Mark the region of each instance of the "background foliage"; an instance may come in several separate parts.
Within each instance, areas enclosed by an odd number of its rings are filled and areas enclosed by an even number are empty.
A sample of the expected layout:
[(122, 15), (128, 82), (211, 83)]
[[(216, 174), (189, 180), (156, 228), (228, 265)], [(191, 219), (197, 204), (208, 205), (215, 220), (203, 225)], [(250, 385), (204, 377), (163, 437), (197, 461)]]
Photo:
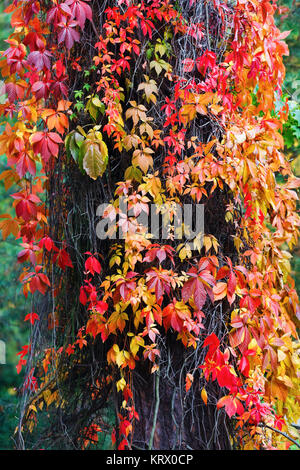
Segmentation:
[[(284, 58), (286, 69), (286, 77), (283, 92), (289, 99), (290, 112), (288, 121), (284, 127), (284, 137), (286, 148), (286, 154), (294, 161), (292, 165), (296, 176), (300, 177), (300, 45), (300, 31), (299, 27), (300, 15), (300, 3), (293, 0), (283, 0), (278, 3), (284, 8), (289, 8), (285, 15), (279, 20), (280, 30), (290, 30), (291, 32), (286, 41), (289, 47), (290, 55)], [(298, 292), (300, 287), (300, 251), (299, 247), (294, 250), (292, 264), (294, 273), (293, 273)]]

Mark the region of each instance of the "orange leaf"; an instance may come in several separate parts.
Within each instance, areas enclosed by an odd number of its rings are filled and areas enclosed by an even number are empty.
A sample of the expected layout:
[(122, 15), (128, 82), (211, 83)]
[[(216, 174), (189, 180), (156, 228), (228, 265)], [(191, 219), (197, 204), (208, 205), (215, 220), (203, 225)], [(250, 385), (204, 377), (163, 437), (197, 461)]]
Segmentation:
[(227, 292), (227, 283), (223, 282), (219, 282), (213, 287), (214, 297), (215, 300), (219, 300), (225, 297)]
[(16, 219), (11, 218), (11, 216), (7, 214), (7, 216), (6, 214), (1, 216), (0, 217), (3, 218), (6, 216), (8, 217), (4, 220), (0, 222), (0, 230), (2, 230), (2, 236), (4, 240), (8, 237), (8, 235), (12, 233), (16, 239), (17, 235), (18, 237), (19, 229), (19, 225)]
[(192, 374), (188, 373), (186, 376), (186, 384), (185, 389), (186, 387), (186, 392), (188, 392), (191, 387), (194, 380), (194, 378)]

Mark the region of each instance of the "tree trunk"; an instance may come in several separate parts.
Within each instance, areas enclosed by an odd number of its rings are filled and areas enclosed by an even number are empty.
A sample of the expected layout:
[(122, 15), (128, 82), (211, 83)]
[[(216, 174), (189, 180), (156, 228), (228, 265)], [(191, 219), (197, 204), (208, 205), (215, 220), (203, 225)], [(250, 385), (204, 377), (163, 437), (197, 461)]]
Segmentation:
[[(192, 394), (186, 395), (185, 390), (185, 377), (191, 363), (191, 359), (182, 348), (178, 347), (178, 344), (172, 343), (167, 345), (166, 357), (162, 357), (159, 372), (154, 375), (148, 371), (137, 368), (134, 381), (135, 401), (140, 417), (135, 425), (133, 439), (133, 448), (165, 450), (223, 450), (232, 448), (230, 439), (231, 427), (223, 410), (217, 410), (215, 404), (205, 404), (201, 396), (201, 391), (205, 385), (204, 380), (199, 377), (199, 373), (195, 374)], [(214, 384), (206, 385), (209, 395), (216, 400), (221, 396), (221, 390)], [(201, 352), (197, 350), (196, 356)]]
[[(224, 409), (217, 410), (216, 403), (222, 395), (221, 389), (214, 383), (207, 384), (201, 375), (199, 367), (203, 362), (206, 353), (201, 340), (195, 350), (186, 350), (176, 338), (176, 334), (168, 332), (160, 341), (159, 371), (153, 374), (149, 363), (138, 364), (133, 372), (133, 390), (135, 407), (140, 417), (134, 422), (131, 440), (133, 449), (230, 449), (232, 432), (228, 424)], [(65, 337), (74, 338), (75, 333), (87, 320), (87, 313), (78, 300), (80, 288), (84, 283), (84, 252), (101, 253), (102, 277), (111, 273), (108, 254), (114, 240), (98, 240), (95, 229), (97, 221), (96, 212), (98, 205), (111, 199), (116, 189), (116, 183), (124, 178), (124, 172), (130, 163), (129, 155), (117, 156), (112, 143), (107, 142), (110, 158), (110, 166), (104, 176), (93, 182), (87, 175), (83, 175), (75, 161), (59, 159), (49, 175), (49, 213), (50, 235), (53, 240), (64, 240), (72, 255), (72, 260), (76, 269), (67, 271), (62, 278), (57, 271), (55, 287), (60, 289), (54, 303), (59, 306), (59, 328), (56, 339), (56, 344), (63, 342)], [(105, 379), (109, 371), (106, 362), (106, 354), (111, 346), (110, 339), (104, 344), (99, 339), (86, 351), (82, 350), (81, 362), (70, 368), (58, 387), (65, 403), (51, 427), (43, 436), (59, 446), (76, 449), (84, 422), (91, 422), (97, 415), (98, 409), (88, 393), (77, 400), (77, 393), (87, 393), (84, 387), (92, 381)], [(83, 73), (92, 65), (95, 52), (94, 45), (97, 40), (95, 30), (101, 31), (105, 20), (104, 8), (115, 5), (114, 1), (92, 0), (93, 24), (87, 23), (80, 42), (72, 50), (72, 60), (81, 57), (82, 73), (73, 67), (71, 59), (66, 62), (70, 83), (70, 100), (75, 101), (75, 92), (82, 89), (85, 83), (91, 86), (100, 78), (95, 70), (91, 70), (87, 78)], [(197, 1), (191, 10), (189, 0), (179, 0), (178, 4), (185, 18), (192, 22), (206, 24), (202, 44), (203, 50), (215, 50), (221, 61), (228, 37), (219, 35), (221, 30), (227, 31), (230, 17), (221, 19), (211, 2)], [(236, 256), (231, 236), (234, 232), (233, 225), (225, 221), (226, 205), (231, 201), (226, 186), (223, 191), (216, 189), (212, 197), (208, 197), (205, 203), (205, 232), (216, 236), (222, 256)], [(225, 301), (215, 308), (209, 300), (203, 310), (205, 317), (205, 334), (213, 332), (220, 337), (226, 334), (226, 322), (229, 312), (229, 304)], [(196, 136), (205, 144), (215, 137), (221, 140), (222, 128), (206, 116), (199, 116), (187, 132), (187, 137)], [(183, 60), (198, 54), (188, 36), (183, 36), (177, 41), (172, 39), (175, 55), (172, 59), (175, 74), (181, 75)], [(124, 88), (126, 109), (135, 97), (142, 70), (135, 70), (132, 80), (136, 80), (132, 89), (127, 90), (125, 77), (117, 77)], [(160, 112), (161, 102), (173, 92), (172, 86), (162, 79), (156, 105), (151, 106), (153, 118)], [(154, 161), (154, 171), (163, 179), (162, 166), (165, 155), (161, 154)], [(185, 378), (191, 371), (194, 375), (193, 391), (187, 395), (185, 391)], [(91, 124), (90, 116), (82, 111), (74, 125), (86, 126)], [(200, 395), (204, 385), (210, 398), (207, 406)], [(44, 310), (54, 310), (52, 296)], [(103, 396), (99, 400), (99, 409), (106, 405)], [(107, 387), (104, 391), (110, 401), (111, 387)], [(66, 364), (62, 362), (57, 370), (65, 371)], [(120, 397), (116, 404), (116, 415), (119, 411)], [(137, 38), (143, 43), (144, 38), (141, 32)], [(194, 78), (199, 79), (199, 74), (196, 69)], [(211, 187), (209, 182), (206, 187), (208, 192)], [(138, 58), (141, 65), (144, 57)], [(49, 271), (53, 268), (50, 260)], [(127, 112), (124, 106), (123, 115)]]

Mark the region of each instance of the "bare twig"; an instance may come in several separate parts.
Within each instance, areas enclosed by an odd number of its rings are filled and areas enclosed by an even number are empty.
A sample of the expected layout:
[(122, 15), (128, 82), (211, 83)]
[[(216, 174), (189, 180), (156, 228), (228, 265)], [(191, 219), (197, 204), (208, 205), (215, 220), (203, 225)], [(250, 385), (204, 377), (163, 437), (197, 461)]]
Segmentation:
[(156, 398), (154, 414), (153, 421), (153, 425), (149, 441), (149, 450), (153, 449), (152, 448), (155, 430), (156, 428), (158, 414), (160, 399), (159, 390), (159, 386), (160, 370), (158, 370), (155, 375), (155, 398)]

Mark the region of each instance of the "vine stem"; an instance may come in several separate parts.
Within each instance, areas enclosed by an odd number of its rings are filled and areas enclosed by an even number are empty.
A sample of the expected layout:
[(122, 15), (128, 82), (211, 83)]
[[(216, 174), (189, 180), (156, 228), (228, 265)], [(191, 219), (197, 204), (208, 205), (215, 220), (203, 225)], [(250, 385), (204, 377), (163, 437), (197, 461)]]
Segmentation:
[(160, 401), (159, 388), (160, 370), (159, 372), (159, 368), (155, 375), (155, 398), (156, 398), (154, 414), (153, 420), (153, 424), (149, 441), (149, 444), (148, 449), (151, 450), (153, 445), (154, 435), (156, 427), (158, 415), (159, 405)]
[(282, 435), (286, 438), (292, 442), (299, 448), (300, 448), (300, 444), (295, 440), (285, 433), (284, 432), (272, 427), (272, 426), (265, 424), (261, 425), (261, 426), (269, 429)]
[(210, 50), (210, 43), (209, 26), (209, 16), (208, 5), (207, 0), (205, 4), (206, 20), (206, 32), (207, 36), (208, 50)]

